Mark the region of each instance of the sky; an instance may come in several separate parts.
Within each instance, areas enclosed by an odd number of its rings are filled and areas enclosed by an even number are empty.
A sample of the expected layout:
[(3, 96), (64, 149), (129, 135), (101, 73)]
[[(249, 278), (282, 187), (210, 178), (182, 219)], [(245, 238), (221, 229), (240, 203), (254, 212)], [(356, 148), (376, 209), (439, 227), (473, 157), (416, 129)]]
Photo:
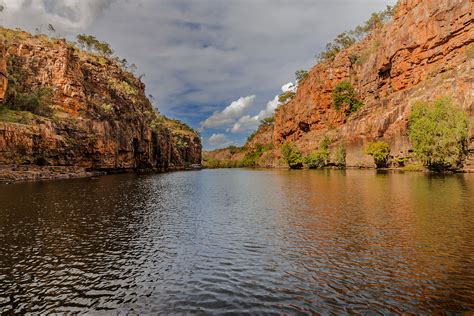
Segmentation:
[(393, 5), (396, 0), (0, 0), (5, 9), (0, 16), (0, 24), (12, 28), (21, 28), (34, 33), (36, 28), (46, 34), (48, 24), (55, 25), (56, 35), (73, 40), (78, 33), (91, 34), (111, 44), (117, 56), (137, 65), (137, 74), (145, 74), (146, 93), (154, 96), (154, 104), (162, 114), (182, 120), (200, 132), (205, 150), (233, 145), (242, 145), (263, 118), (271, 117), (278, 104), (277, 96), (284, 91), (295, 89), (294, 72), (299, 69), (310, 69), (316, 62), (315, 58), (336, 35), (350, 29), (368, 19), (371, 13), (384, 9), (387, 4)]

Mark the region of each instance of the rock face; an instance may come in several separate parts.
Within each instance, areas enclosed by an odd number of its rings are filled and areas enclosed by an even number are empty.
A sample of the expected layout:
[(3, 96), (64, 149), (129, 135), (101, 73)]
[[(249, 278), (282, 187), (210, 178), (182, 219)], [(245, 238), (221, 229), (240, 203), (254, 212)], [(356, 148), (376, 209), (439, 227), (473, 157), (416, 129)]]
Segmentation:
[[(276, 111), (274, 129), (269, 141), (274, 145), (273, 155), (278, 158), (280, 145), (293, 140), (305, 155), (316, 149), (325, 135), (333, 140), (332, 151), (342, 143), (346, 146), (347, 153), (346, 162), (349, 167), (374, 167), (373, 159), (362, 152), (366, 142), (382, 140), (390, 144), (392, 158), (410, 156), (411, 147), (407, 134), (408, 117), (412, 106), (418, 100), (431, 101), (443, 96), (449, 96), (470, 115), (471, 127), (471, 153), (466, 168), (474, 168), (474, 47), (473, 2), (469, 0), (400, 0), (393, 22), (372, 33), (365, 39), (337, 55), (334, 59), (318, 64), (309, 71), (309, 75), (300, 84), (295, 97)], [(365, 105), (357, 112), (348, 116), (332, 107), (332, 92), (337, 84), (345, 80), (349, 81)], [(268, 141), (269, 133), (265, 130), (254, 138)], [(273, 159), (273, 166), (281, 165), (280, 159)]]
[[(54, 40), (41, 36), (32, 36), (24, 32), (1, 30), (7, 41), (0, 57), (0, 99), (7, 105), (0, 108), (0, 165), (16, 165), (29, 166), (40, 165), (77, 167), (89, 171), (154, 170), (184, 169), (201, 163), (201, 144), (199, 136), (191, 129), (178, 121), (170, 120), (156, 113), (145, 94), (142, 82), (112, 59), (86, 54), (62, 40)], [(27, 94), (35, 95), (39, 89), (49, 89), (51, 101), (47, 114), (21, 111), (7, 106)], [(10, 79), (7, 86), (6, 78)]]

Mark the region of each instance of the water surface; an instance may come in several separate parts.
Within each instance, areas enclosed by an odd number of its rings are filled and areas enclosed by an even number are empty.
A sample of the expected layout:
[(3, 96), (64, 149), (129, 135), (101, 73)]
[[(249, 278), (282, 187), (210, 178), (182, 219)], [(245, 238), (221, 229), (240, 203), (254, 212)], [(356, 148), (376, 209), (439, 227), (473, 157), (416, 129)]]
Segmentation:
[(474, 310), (474, 175), (431, 176), (415, 173), (384, 173), (372, 171), (324, 171), (238, 170), (234, 169), (171, 173), (145, 176), (120, 175), (91, 179), (0, 185), (0, 312), (33, 313), (90, 312), (175, 313), (237, 313), (241, 314), (320, 313), (425, 313)]

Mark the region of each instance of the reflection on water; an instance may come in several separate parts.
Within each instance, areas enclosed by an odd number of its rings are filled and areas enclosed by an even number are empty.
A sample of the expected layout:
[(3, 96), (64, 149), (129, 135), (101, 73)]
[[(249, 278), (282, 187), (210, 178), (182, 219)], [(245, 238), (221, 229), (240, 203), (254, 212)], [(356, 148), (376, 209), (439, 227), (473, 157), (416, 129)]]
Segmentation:
[(91, 179), (8, 185), (0, 185), (0, 312), (35, 313), (59, 312), (130, 311), (137, 313), (224, 313), (306, 313), (429, 312), (474, 310), (474, 175), (433, 176), (365, 171), (206, 170), (145, 176), (122, 175)]

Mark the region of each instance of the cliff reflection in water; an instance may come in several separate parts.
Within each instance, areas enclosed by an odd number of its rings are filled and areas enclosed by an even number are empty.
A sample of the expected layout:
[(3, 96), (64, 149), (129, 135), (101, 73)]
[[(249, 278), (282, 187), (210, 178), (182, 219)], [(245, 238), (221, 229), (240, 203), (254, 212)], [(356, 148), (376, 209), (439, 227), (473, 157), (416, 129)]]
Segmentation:
[(0, 185), (0, 312), (14, 311), (39, 313), (73, 311), (89, 312), (102, 310), (133, 311), (138, 313), (201, 312), (209, 313), (336, 312), (427, 312), (474, 310), (474, 175), (433, 176), (367, 171), (206, 170), (145, 176), (122, 175), (91, 179), (8, 185)]

